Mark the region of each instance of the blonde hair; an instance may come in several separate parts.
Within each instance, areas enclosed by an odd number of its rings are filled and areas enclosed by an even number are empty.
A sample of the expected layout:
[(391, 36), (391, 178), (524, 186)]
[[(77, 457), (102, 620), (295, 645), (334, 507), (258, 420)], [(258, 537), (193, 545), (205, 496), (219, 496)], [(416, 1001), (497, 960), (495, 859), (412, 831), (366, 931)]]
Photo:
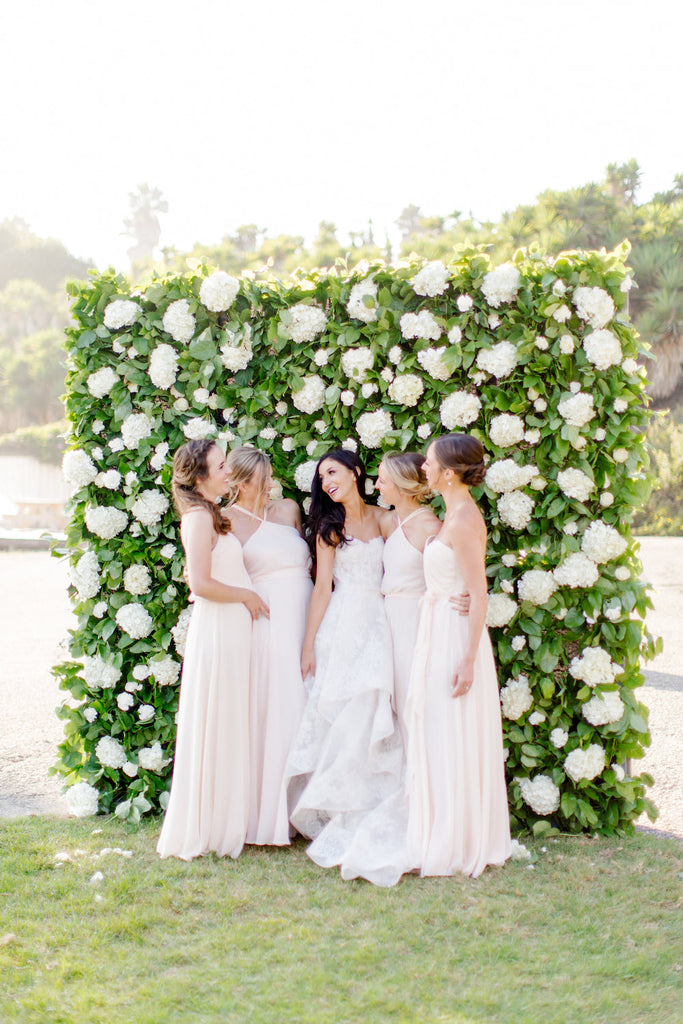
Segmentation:
[(267, 455), (261, 450), (251, 446), (245, 445), (230, 451), (227, 458), (227, 464), (230, 470), (230, 475), (228, 497), (229, 504), (233, 504), (238, 499), (239, 493), (239, 484), (249, 482), (257, 472), (260, 478), (259, 501), (265, 501), (268, 497), (267, 481), (270, 461)]
[(393, 484), (403, 493), (420, 502), (427, 502), (432, 495), (422, 465), (425, 457), (417, 453), (410, 453), (390, 452), (383, 456), (382, 463)]
[(174, 454), (171, 488), (175, 506), (180, 516), (193, 509), (206, 508), (211, 514), (215, 531), (219, 534), (229, 533), (231, 529), (230, 521), (221, 512), (220, 507), (206, 498), (199, 492), (197, 485), (208, 476), (208, 455), (212, 448), (217, 447), (214, 441), (207, 439), (192, 440), (182, 445)]

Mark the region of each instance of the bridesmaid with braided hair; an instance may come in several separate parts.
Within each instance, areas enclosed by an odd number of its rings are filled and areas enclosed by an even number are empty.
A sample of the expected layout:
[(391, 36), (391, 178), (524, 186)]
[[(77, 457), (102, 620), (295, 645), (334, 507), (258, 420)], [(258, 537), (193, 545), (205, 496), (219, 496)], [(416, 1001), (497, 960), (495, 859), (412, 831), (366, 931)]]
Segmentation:
[(225, 458), (217, 444), (209, 440), (188, 441), (174, 454), (172, 492), (181, 521), (181, 539), (185, 550), (188, 582), (196, 600), (187, 635), (180, 690), (175, 759), (170, 797), (156, 851), (163, 857), (173, 856), (187, 860), (211, 852), (237, 858), (245, 842), (249, 817), (249, 684), (252, 620), (268, 613), (267, 605), (253, 589), (244, 565), (241, 545), (232, 532), (230, 521), (216, 503), (228, 490), (228, 473)]
[[(484, 450), (478, 439), (462, 434), (451, 434), (433, 441), (423, 465), (429, 486), (444, 497), (446, 510), (442, 529), (425, 546), (424, 567), (426, 584), (406, 707), (407, 751), (408, 843), (410, 862), (417, 865), (421, 875), (480, 874), (488, 864), (504, 864), (511, 850), (498, 685), (490, 640), (485, 625), (487, 590), (485, 566), (486, 530), (484, 519), (469, 490), (483, 481), (485, 473)], [(467, 591), (471, 597), (468, 617), (459, 616), (450, 599)]]

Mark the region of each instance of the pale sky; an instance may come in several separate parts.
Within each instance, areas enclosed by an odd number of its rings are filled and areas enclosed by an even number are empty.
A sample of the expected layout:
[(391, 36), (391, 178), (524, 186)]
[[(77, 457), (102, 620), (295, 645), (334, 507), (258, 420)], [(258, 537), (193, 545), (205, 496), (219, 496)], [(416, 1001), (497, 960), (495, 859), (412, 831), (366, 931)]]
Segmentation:
[(608, 163), (636, 158), (643, 171), (641, 199), (671, 187), (675, 175), (683, 172), (683, 137), (679, 107), (683, 8), (670, 0), (343, 0), (110, 0), (14, 0), (14, 9), (3, 12), (0, 76), (2, 158), (0, 162), (0, 219), (20, 215), (38, 235), (60, 238), (76, 255), (126, 269), (129, 240), (121, 235), (130, 192), (144, 181), (163, 190), (170, 211), (161, 217), (162, 243), (188, 249), (196, 239), (208, 244), (248, 222), (276, 233), (303, 234), (310, 242), (321, 219), (334, 221), (342, 239), (371, 220), (380, 243), (404, 207), (413, 202), (426, 214), (447, 215), (456, 208), (486, 220), (533, 199), (545, 188), (563, 189), (602, 179)]

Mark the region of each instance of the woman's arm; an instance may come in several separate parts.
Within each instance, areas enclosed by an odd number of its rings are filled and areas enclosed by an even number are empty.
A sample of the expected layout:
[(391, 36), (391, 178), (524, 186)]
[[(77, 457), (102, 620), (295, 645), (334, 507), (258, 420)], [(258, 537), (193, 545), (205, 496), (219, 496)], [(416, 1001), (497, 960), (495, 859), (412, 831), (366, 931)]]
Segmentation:
[(448, 541), (454, 552), (470, 600), (468, 619), (468, 635), (466, 651), (457, 668), (454, 676), (452, 693), (453, 697), (461, 696), (468, 692), (472, 685), (475, 660), (485, 622), (487, 607), (487, 583), (485, 569), (485, 530), (479, 511), (474, 508), (465, 510), (458, 519), (448, 530)]
[(315, 675), (314, 643), (316, 635), (326, 611), (332, 593), (334, 558), (336, 549), (328, 545), (318, 538), (316, 544), (316, 579), (309, 607), (306, 629), (302, 650), (301, 666), (302, 676), (304, 680), (308, 674)]
[(223, 584), (211, 576), (211, 554), (214, 537), (213, 523), (210, 513), (204, 509), (197, 509), (186, 513), (181, 520), (181, 537), (185, 551), (188, 582), (190, 588), (194, 595), (212, 601), (226, 603), (244, 603), (255, 620), (262, 613), (268, 618), (268, 607), (258, 595), (250, 589)]

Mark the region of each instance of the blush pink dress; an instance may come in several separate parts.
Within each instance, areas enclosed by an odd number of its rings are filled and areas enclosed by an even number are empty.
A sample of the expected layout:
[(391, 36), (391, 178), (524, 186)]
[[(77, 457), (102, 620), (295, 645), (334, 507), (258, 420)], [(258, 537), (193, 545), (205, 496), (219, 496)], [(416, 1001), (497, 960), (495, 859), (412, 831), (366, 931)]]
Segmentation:
[(409, 858), (423, 876), (462, 873), (477, 877), (487, 865), (502, 865), (511, 853), (508, 806), (504, 769), (501, 719), (496, 671), (488, 633), (484, 627), (475, 661), (473, 686), (466, 695), (453, 699), (450, 692), (455, 670), (467, 647), (468, 620), (453, 608), (448, 598), (464, 591), (464, 585), (452, 548), (435, 538), (424, 549), (424, 567), (427, 589), (423, 602), (406, 710), (408, 737), (407, 772)]
[[(246, 838), (249, 810), (249, 680), (252, 628), (251, 616), (244, 604), (219, 602), (196, 597), (187, 636), (181, 681), (175, 757), (170, 797), (157, 847), (160, 857), (176, 857), (187, 860), (209, 852), (238, 857)], [(232, 533), (218, 536), (211, 558), (211, 573), (214, 579), (231, 586), (251, 588), (251, 583), (243, 562), (242, 546)]]

